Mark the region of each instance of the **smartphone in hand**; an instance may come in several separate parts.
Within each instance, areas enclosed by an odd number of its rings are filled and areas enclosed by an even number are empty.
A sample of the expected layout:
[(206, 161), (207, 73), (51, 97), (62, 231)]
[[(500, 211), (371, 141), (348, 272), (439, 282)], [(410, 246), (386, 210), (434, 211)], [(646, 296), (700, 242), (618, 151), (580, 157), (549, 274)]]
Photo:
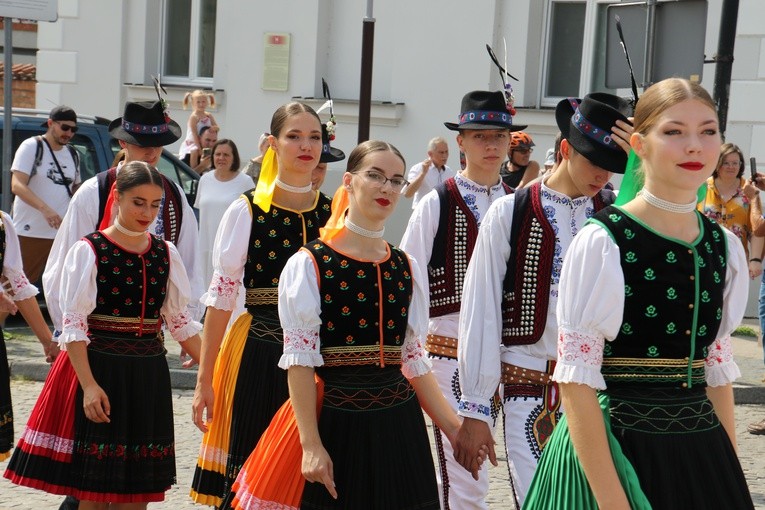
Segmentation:
[(751, 156), (750, 161), (750, 165), (751, 179), (755, 184), (757, 181), (756, 157), (752, 157)]
[(202, 151), (202, 157), (205, 158), (210, 157), (211, 153), (211, 149), (209, 148), (203, 148)]

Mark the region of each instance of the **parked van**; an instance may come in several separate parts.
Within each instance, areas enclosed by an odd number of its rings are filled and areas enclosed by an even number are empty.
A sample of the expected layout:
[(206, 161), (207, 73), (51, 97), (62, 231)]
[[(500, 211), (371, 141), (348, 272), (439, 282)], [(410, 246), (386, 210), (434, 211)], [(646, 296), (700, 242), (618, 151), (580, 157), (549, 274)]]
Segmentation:
[[(110, 168), (115, 155), (120, 149), (119, 143), (109, 135), (108, 128), (110, 120), (100, 117), (78, 115), (77, 124), (79, 129), (69, 142), (80, 152), (80, 169), (82, 181)], [(164, 149), (157, 169), (168, 178), (178, 184), (184, 192), (190, 204), (193, 205), (195, 200), (199, 175), (169, 151)], [(12, 145), (14, 154), (23, 140), (44, 133), (47, 129), (42, 125), (49, 117), (49, 111), (18, 108), (14, 108), (12, 116)], [(4, 134), (4, 110), (0, 106), (0, 161), (2, 161), (2, 141)]]

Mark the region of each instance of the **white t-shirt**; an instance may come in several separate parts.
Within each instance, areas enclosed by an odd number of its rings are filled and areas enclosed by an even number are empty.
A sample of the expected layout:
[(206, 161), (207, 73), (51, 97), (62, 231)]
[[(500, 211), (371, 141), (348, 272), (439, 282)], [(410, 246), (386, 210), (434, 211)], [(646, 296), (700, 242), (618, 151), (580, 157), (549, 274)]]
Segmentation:
[[(59, 214), (63, 218), (67, 210), (70, 200), (66, 187), (48, 145), (42, 140), (43, 153), (41, 161), (34, 174), (29, 179), (28, 186), (30, 190)], [(49, 225), (42, 213), (19, 198), (15, 198), (13, 206), (13, 223), (19, 236), (27, 237), (51, 239), (55, 238), (57, 230)], [(37, 137), (32, 137), (21, 143), (15, 154), (11, 168), (13, 172), (18, 172), (31, 175), (37, 149)], [(80, 182), (80, 175), (68, 147), (65, 146), (53, 153), (60, 166), (70, 190)]]
[(228, 181), (219, 181), (215, 175), (216, 171), (212, 170), (201, 176), (198, 185), (195, 206), (199, 211), (199, 246), (203, 267), (203, 281), (205, 285), (209, 285), (213, 274), (212, 252), (216, 234), (224, 214), (230, 205), (244, 192), (255, 187), (253, 180), (249, 175), (240, 172), (232, 179)]
[[(421, 185), (415, 193), (413, 197), (412, 209), (414, 210), (421, 199), (437, 186), (445, 181), (449, 178), (455, 176), (456, 172), (449, 167), (445, 165), (443, 170), (439, 170), (435, 165), (431, 164), (423, 180)], [(407, 180), (411, 183), (422, 171), (422, 162), (420, 162), (409, 169)]]

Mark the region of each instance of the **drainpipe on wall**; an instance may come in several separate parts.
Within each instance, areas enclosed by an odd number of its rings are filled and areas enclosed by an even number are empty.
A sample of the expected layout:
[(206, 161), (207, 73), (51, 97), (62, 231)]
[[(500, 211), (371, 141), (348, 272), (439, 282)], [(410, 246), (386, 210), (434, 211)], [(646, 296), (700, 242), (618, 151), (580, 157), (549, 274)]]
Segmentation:
[(716, 62), (713, 96), (717, 106), (720, 128), (720, 132), (724, 135), (726, 129), (733, 61), (739, 3), (739, 0), (723, 0), (717, 53), (712, 61)]

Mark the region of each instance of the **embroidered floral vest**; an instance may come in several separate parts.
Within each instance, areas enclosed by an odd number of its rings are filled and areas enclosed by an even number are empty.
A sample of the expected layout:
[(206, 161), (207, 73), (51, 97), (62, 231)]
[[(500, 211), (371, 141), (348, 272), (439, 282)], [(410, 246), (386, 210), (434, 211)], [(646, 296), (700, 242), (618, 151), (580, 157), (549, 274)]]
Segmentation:
[(299, 248), (308, 242), (319, 237), (319, 229), (329, 220), (331, 199), (321, 192), (314, 208), (308, 211), (300, 212), (281, 208), (272, 204), (269, 213), (265, 212), (253, 204), (254, 189), (243, 193), (248, 200), (252, 215), (252, 222), (248, 252), (244, 272), (243, 284), (246, 290), (245, 306), (252, 312), (254, 307), (265, 306), (276, 308), (278, 300), (278, 290), (279, 276), (287, 261)]
[(670, 239), (656, 233), (617, 207), (610, 206), (591, 219), (606, 228), (619, 247), (625, 282), (625, 301), (622, 326), (616, 338), (605, 345), (602, 372), (609, 388), (641, 381), (659, 386), (688, 387), (705, 384), (704, 363), (709, 347), (716, 338), (721, 321), (727, 259), (726, 238), (720, 226), (699, 213), (701, 232), (697, 242), (686, 243)]
[(321, 352), (326, 366), (351, 365), (373, 365), (384, 366), (388, 364), (402, 365), (402, 346), (405, 338), (413, 286), (410, 263), (403, 251), (390, 245), (390, 257), (379, 263), (354, 260), (332, 249), (321, 241), (317, 240), (303, 247), (313, 256), (318, 274), (322, 325), (320, 329)]
[(154, 235), (150, 236), (151, 244), (145, 253), (137, 254), (125, 250), (100, 232), (94, 232), (83, 238), (91, 244), (96, 257), (97, 273), (96, 283), (97, 291), (96, 307), (88, 317), (89, 333), (96, 330), (118, 335), (122, 334), (134, 337), (156, 337), (161, 329), (160, 310), (166, 295), (170, 266), (168, 249), (165, 241)]

